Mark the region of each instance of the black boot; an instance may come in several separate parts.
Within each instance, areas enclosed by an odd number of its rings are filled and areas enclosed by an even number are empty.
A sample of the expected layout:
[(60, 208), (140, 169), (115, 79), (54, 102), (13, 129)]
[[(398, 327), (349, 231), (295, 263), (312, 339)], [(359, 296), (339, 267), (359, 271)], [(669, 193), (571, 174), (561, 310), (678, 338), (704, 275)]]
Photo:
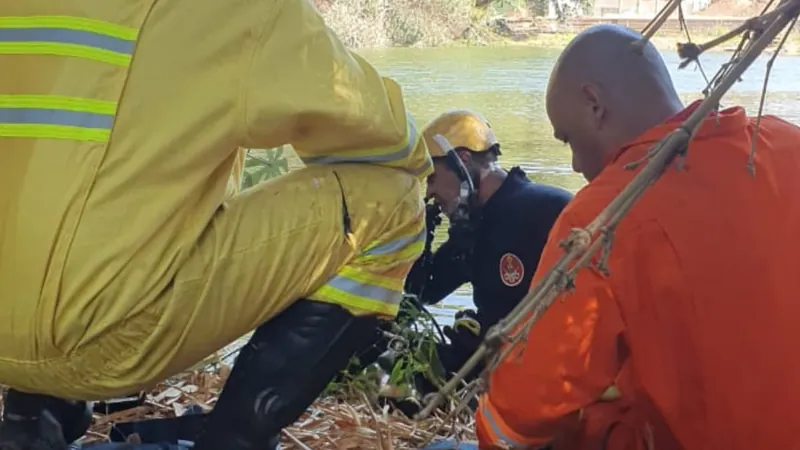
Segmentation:
[(2, 432), (0, 432), (0, 447), (13, 443), (19, 445), (26, 445), (37, 440), (50, 442), (55, 438), (52, 431), (56, 429), (65, 444), (71, 443), (83, 436), (91, 424), (92, 418), (92, 413), (89, 405), (85, 402), (70, 401), (44, 395), (23, 393), (10, 388), (5, 394), (4, 400)]
[(338, 305), (317, 302), (303, 299), (297, 302), (273, 319), (259, 327), (239, 355), (219, 399), (206, 424), (205, 431), (195, 443), (194, 450), (262, 450), (278, 444), (281, 429), (295, 422), (325, 388), (338, 372), (345, 368), (349, 360), (374, 334), (379, 320), (373, 316), (354, 316)]
[(383, 328), (379, 325), (374, 331), (373, 336), (361, 344), (354, 353), (353, 357), (357, 359), (357, 363), (351, 360), (346, 367), (335, 375), (332, 381), (339, 382), (345, 380), (347, 376), (356, 376), (363, 372), (365, 368), (378, 361), (386, 351), (390, 340), (384, 335)]

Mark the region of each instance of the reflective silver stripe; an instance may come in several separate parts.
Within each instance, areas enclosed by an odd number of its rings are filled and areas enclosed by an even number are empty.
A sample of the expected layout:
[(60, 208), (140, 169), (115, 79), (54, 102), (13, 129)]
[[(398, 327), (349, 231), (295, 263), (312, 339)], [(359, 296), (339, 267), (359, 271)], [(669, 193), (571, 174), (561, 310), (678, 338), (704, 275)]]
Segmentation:
[(410, 155), (412, 150), (418, 144), (418, 134), (415, 123), (409, 115), (407, 118), (409, 126), (408, 144), (400, 150), (387, 154), (355, 156), (325, 156), (302, 158), (302, 161), (306, 164), (325, 164), (348, 163), (376, 163), (396, 161), (400, 160)]
[(412, 171), (412, 175), (417, 176), (419, 176), (423, 174), (430, 169), (432, 165), (432, 161), (431, 158), (427, 158), (424, 164), (420, 167)]
[(364, 252), (365, 255), (373, 256), (390, 254), (402, 250), (411, 244), (424, 241), (426, 237), (426, 228), (423, 226), (423, 230), (418, 234), (397, 239), (388, 243), (376, 246)]
[(399, 305), (403, 297), (402, 292), (396, 291), (381, 287), (356, 281), (343, 276), (335, 276), (327, 284), (331, 287), (359, 297), (364, 297), (384, 303), (392, 305)]
[(12, 42), (29, 43), (33, 42), (69, 44), (85, 46), (127, 55), (132, 55), (135, 47), (135, 41), (109, 36), (88, 31), (59, 28), (6, 28), (0, 30), (0, 42)]
[(25, 124), (48, 125), (56, 125), (109, 130), (113, 127), (114, 115), (54, 109), (26, 108), (0, 108), (0, 124)]
[(509, 438), (501, 431), (489, 409), (483, 404), (481, 411), (484, 417), (488, 422), (492, 429), (494, 433), (501, 441), (512, 449), (523, 449), (527, 447), (526, 445), (520, 443), (513, 440)]

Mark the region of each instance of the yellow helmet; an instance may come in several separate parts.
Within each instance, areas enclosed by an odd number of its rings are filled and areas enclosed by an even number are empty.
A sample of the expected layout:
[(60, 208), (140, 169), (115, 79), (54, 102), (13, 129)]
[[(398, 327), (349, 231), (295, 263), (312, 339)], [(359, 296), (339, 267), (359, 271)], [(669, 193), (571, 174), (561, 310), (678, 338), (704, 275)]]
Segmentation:
[(477, 113), (469, 110), (450, 110), (440, 115), (425, 126), (422, 133), (430, 154), (434, 158), (443, 157), (451, 150), (461, 147), (477, 152), (487, 151), (498, 143), (491, 127), (484, 117)]

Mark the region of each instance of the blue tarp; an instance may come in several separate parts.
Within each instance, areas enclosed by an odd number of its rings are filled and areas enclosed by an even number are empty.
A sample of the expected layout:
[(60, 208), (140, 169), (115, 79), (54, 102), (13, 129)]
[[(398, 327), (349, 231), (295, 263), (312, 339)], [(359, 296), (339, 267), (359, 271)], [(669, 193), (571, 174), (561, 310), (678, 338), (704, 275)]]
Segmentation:
[[(191, 450), (191, 447), (186, 447), (174, 445), (154, 444), (136, 444), (114, 443), (102, 443), (89, 445), (81, 448), (87, 450), (178, 450)], [(448, 440), (435, 443), (429, 445), (419, 450), (478, 450), (477, 444), (473, 442), (465, 442), (459, 443), (454, 440)]]
[[(112, 443), (92, 444), (76, 448), (84, 450), (191, 450), (192, 444), (174, 445), (192, 440), (199, 432), (201, 426), (207, 414), (197, 412), (193, 414), (188, 414), (175, 418), (155, 419), (117, 424), (112, 435)], [(464, 442), (460, 443), (455, 440), (446, 440), (431, 444), (419, 450), (479, 450), (476, 442)], [(128, 436), (135, 433), (148, 444), (129, 444), (124, 442)], [(154, 442), (163, 442), (163, 444), (154, 444)]]
[(462, 442), (460, 443), (455, 440), (448, 440), (430, 444), (422, 449), (420, 450), (478, 450), (478, 445), (474, 442)]
[(111, 442), (113, 443), (106, 443), (90, 444), (86, 446), (76, 447), (81, 450), (191, 450), (191, 447), (185, 447), (176, 445), (158, 444), (132, 444)]

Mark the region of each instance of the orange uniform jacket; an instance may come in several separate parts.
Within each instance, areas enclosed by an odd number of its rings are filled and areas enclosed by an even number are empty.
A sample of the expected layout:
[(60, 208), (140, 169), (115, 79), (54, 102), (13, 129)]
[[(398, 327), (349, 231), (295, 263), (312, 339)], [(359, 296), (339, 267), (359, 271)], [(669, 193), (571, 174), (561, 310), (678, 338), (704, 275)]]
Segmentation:
[[(673, 164), (643, 196), (618, 226), (608, 263), (610, 277), (588, 268), (576, 277), (576, 289), (553, 304), (531, 330), (523, 356), (505, 361), (491, 376), (489, 392), (481, 398), (476, 420), (481, 448), (537, 448), (552, 442), (556, 449), (659, 450), (711, 450), (800, 449), (800, 263), (800, 129), (775, 117), (763, 117), (757, 139), (754, 177), (747, 168), (755, 122), (736, 106), (707, 119), (690, 145), (682, 170)], [(573, 227), (585, 227), (630, 181), (636, 172), (623, 167), (646, 156), (646, 152), (692, 111), (696, 103), (671, 121), (648, 131), (615, 155), (601, 174), (574, 197), (553, 229), (533, 284), (539, 280), (564, 252), (557, 245)], [(597, 401), (609, 385), (617, 385), (622, 398), (608, 402)]]

